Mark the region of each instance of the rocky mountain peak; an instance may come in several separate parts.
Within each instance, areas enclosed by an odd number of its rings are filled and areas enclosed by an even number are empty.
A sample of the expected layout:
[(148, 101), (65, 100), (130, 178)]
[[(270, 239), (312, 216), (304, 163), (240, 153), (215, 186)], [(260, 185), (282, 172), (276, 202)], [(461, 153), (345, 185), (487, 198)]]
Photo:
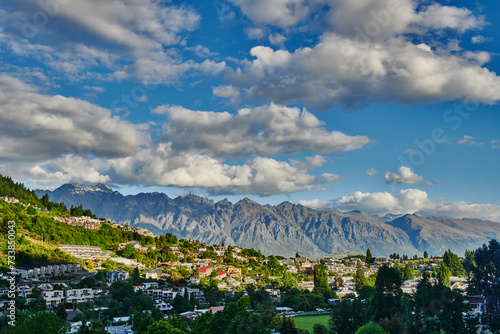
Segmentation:
[(70, 184), (65, 184), (55, 190), (56, 191), (62, 191), (81, 194), (83, 193), (90, 192), (99, 192), (112, 193), (113, 191), (109, 186), (103, 183), (99, 183), (95, 185), (89, 185), (77, 183), (68, 183)]

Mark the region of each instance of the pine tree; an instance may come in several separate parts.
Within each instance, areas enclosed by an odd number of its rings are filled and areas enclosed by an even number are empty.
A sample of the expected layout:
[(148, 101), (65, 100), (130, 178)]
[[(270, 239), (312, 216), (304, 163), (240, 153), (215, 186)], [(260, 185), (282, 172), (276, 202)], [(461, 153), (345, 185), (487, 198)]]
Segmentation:
[(412, 280), (414, 277), (413, 271), (412, 270), (409, 266), (408, 262), (405, 267), (403, 275), (403, 279), (404, 281), (408, 280)]
[(452, 253), (450, 249), (443, 254), (443, 261), (445, 264), (450, 270), (451, 275), (454, 276), (465, 276), (466, 272), (463, 267), (459, 257), (456, 254)]
[(440, 262), (437, 271), (437, 276), (438, 284), (445, 287), (450, 287), (450, 273), (449, 269), (445, 264), (444, 262)]
[(355, 289), (358, 293), (367, 283), (367, 280), (364, 272), (362, 268), (361, 261), (358, 261), (357, 264), (357, 268), (355, 276)]
[(370, 249), (367, 249), (366, 256), (366, 260), (365, 258), (366, 263), (373, 263), (374, 260), (372, 255)]
[(328, 282), (328, 278), (325, 267), (322, 265), (318, 265), (314, 267), (314, 286), (317, 287), (329, 288)]

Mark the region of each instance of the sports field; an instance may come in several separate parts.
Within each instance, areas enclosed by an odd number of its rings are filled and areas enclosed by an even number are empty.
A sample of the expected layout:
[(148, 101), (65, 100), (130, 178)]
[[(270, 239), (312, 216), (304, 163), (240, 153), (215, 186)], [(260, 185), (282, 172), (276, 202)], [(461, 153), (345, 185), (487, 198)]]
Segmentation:
[(298, 328), (307, 330), (311, 333), (313, 333), (313, 328), (314, 324), (318, 323), (323, 325), (328, 326), (328, 322), (330, 318), (329, 314), (325, 315), (321, 315), (303, 316), (295, 317), (293, 318), (296, 326)]

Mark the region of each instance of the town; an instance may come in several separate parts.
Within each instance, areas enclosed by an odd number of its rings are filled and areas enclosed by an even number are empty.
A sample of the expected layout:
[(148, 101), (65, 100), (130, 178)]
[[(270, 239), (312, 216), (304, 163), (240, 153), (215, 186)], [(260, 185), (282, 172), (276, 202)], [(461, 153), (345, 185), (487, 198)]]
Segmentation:
[[(355, 312), (356, 306), (365, 314), (379, 302), (378, 310), (390, 305), (379, 298), (408, 298), (417, 302), (425, 289), (444, 289), (453, 295), (440, 300), (438, 305), (422, 321), (423, 326), (447, 326), (439, 322), (447, 316), (447, 309), (458, 307), (464, 330), (482, 329), (487, 320), (486, 306), (489, 298), (476, 288), (473, 278), (480, 273), (477, 268), (480, 252), (466, 252), (464, 259), (449, 251), (440, 256), (392, 254), (388, 257), (373, 256), (368, 248), (365, 255), (354, 251), (317, 258), (297, 255), (291, 258), (274, 255), (265, 255), (259, 250), (221, 244), (209, 245), (196, 240), (179, 239), (170, 232), (158, 237), (146, 230), (125, 226), (88, 216), (61, 216), (35, 205), (26, 204), (14, 198), (8, 198), (0, 205), (4, 214), (12, 213), (18, 222), (19, 261), (30, 253), (49, 251), (34, 262), (32, 258), (24, 259), (25, 265), (18, 266), (10, 273), (15, 275), (16, 306), (21, 317), (23, 310), (57, 317), (63, 323), (66, 333), (149, 333), (148, 328), (166, 321), (163, 325), (186, 329), (185, 333), (192, 332), (203, 323), (213, 321), (230, 313), (251, 317), (265, 333), (308, 333), (300, 327), (301, 321), (312, 318), (323, 323), (315, 323), (311, 332), (322, 333), (329, 329), (336, 333), (350, 332), (334, 326), (352, 326), (353, 330), (365, 324), (370, 318), (345, 320), (342, 312)], [(9, 303), (9, 272), (4, 269), (0, 291), (0, 305), (4, 321)], [(392, 334), (401, 330), (402, 321), (386, 315), (379, 319)], [(77, 244), (77, 240), (87, 240), (88, 244)], [(489, 246), (494, 250), (496, 240)], [(401, 312), (393, 307), (392, 312)]]

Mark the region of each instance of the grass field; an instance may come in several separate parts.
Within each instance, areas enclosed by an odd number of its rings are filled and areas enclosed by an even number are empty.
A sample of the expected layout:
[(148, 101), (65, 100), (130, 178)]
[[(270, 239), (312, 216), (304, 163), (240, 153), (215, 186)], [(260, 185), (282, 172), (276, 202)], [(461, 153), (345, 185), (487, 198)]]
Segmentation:
[(294, 317), (294, 321), (297, 328), (308, 330), (311, 333), (313, 333), (313, 328), (314, 324), (318, 323), (323, 325), (328, 326), (328, 322), (330, 318), (330, 317), (329, 313), (328, 315), (318, 315)]

